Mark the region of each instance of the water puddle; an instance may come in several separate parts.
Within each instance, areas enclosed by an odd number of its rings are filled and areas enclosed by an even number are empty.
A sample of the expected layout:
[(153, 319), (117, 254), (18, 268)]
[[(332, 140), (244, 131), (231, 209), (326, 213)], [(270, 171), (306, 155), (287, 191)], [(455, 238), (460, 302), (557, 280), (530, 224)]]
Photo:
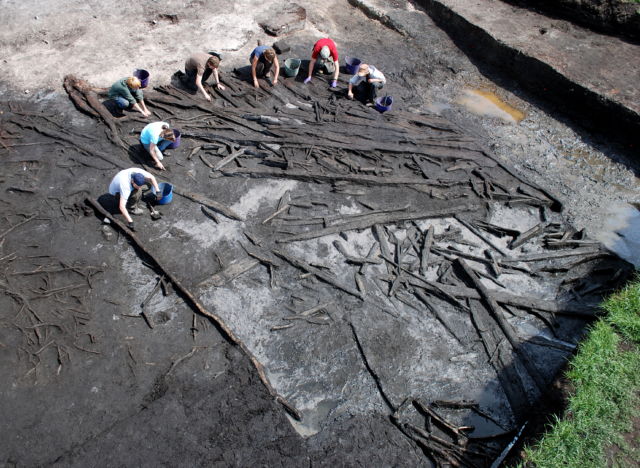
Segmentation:
[(505, 102), (494, 93), (490, 91), (475, 89), (465, 89), (462, 94), (456, 99), (456, 103), (461, 105), (473, 113), (478, 115), (498, 118), (506, 122), (516, 124), (525, 118), (525, 113), (519, 110)]
[(601, 242), (608, 248), (637, 267), (640, 267), (640, 210), (632, 205), (624, 204), (610, 206), (608, 210), (608, 215), (601, 229), (594, 233), (594, 237)]

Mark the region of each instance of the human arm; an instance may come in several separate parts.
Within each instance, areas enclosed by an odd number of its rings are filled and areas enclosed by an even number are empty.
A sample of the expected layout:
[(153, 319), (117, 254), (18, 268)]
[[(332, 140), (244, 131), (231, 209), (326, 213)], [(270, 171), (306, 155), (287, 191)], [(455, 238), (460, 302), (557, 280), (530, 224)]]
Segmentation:
[(152, 185), (156, 192), (156, 194), (159, 194), (160, 193), (160, 189), (156, 179), (152, 174), (150, 174), (144, 178), (153, 184)]
[[(149, 152), (151, 156), (155, 163), (156, 168), (160, 169), (161, 170), (165, 170), (165, 169), (158, 156), (157, 152), (159, 152), (159, 149), (155, 143), (151, 142), (149, 144)], [(153, 186), (157, 188), (157, 184)]]
[[(133, 104), (133, 109), (134, 109), (139, 112), (145, 117), (146, 117), (151, 114), (146, 110), (146, 105), (144, 110), (140, 104), (140, 103), (137, 102)], [(144, 102), (142, 101), (141, 101), (142, 103)]]
[(280, 70), (279, 62), (277, 56), (274, 59), (274, 64), (275, 68), (274, 75), (273, 85), (277, 84)]
[(204, 88), (202, 84), (202, 80), (203, 74), (198, 71), (195, 80), (196, 85), (199, 90), (203, 95), (207, 101), (211, 101), (211, 97), (207, 91)]
[(353, 99), (354, 95), (353, 94), (353, 85), (351, 81), (350, 81), (348, 85), (348, 92), (347, 94), (348, 98)]
[(215, 67), (213, 70), (213, 73), (216, 84), (217, 89), (221, 90), (225, 90), (225, 88), (220, 82), (218, 71), (217, 67), (216, 69)]
[(256, 71), (257, 65), (259, 58), (255, 55), (252, 60), (251, 67), (251, 73), (253, 81), (254, 87), (259, 88), (259, 83), (257, 77)]
[(305, 79), (305, 83), (307, 83), (311, 80), (312, 76), (316, 61), (316, 58), (312, 58), (309, 63), (308, 74), (308, 76), (306, 80)]
[(138, 103), (141, 108), (146, 114), (147, 117), (152, 115), (151, 114), (151, 113), (146, 106), (146, 104), (142, 98)]
[(126, 207), (127, 199), (121, 195), (119, 201), (119, 209), (121, 213), (127, 221), (129, 223), (133, 223), (131, 216), (130, 216)]
[(339, 67), (340, 67), (338, 58), (334, 60), (335, 66), (335, 68), (333, 77), (333, 81), (337, 82), (339, 74)]

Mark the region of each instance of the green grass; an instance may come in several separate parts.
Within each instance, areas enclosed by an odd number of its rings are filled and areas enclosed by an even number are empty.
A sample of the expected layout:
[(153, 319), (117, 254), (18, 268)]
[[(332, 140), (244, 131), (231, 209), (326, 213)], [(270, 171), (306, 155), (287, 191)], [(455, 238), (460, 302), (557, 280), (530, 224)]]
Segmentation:
[(621, 447), (624, 456), (638, 460), (638, 447), (628, 447), (624, 442), (622, 434), (631, 428), (631, 417), (638, 414), (640, 380), (640, 281), (636, 281), (604, 302), (603, 307), (608, 314), (592, 326), (587, 338), (581, 344), (578, 353), (571, 362), (567, 375), (574, 385), (575, 392), (570, 398), (567, 410), (562, 419), (556, 418), (549, 430), (536, 445), (525, 450), (525, 466), (548, 467), (600, 468), (606, 465), (606, 449), (614, 444)]

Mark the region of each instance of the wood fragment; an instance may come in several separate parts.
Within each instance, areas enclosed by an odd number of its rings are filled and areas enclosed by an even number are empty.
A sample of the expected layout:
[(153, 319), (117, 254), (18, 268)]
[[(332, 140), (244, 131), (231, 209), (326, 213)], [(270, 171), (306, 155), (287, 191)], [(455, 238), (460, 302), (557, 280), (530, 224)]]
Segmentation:
[(420, 260), (420, 274), (424, 276), (426, 275), (426, 271), (427, 269), (429, 256), (433, 242), (434, 234), (434, 229), (433, 225), (430, 225), (425, 236), (424, 242), (422, 248)]
[(546, 384), (540, 373), (531, 361), (520, 339), (505, 318), (498, 304), (492, 295), (477, 277), (473, 271), (465, 261), (459, 258), (457, 261), (458, 265), (463, 269), (478, 291), (484, 301), (488, 306), (490, 312), (511, 345), (514, 351), (521, 359), (521, 361), (540, 391), (544, 391)]
[(196, 284), (196, 288), (202, 288), (212, 286), (220, 287), (252, 269), (260, 263), (257, 259), (253, 259), (243, 258), (245, 259), (240, 259), (233, 262), (227, 266), (221, 271), (215, 274), (209, 278)]
[(385, 224), (402, 221), (417, 219), (452, 217), (456, 213), (463, 211), (467, 211), (477, 208), (472, 205), (457, 205), (448, 208), (433, 210), (411, 211), (401, 211), (389, 213), (382, 213), (370, 215), (357, 215), (353, 217), (345, 216), (342, 223), (338, 224), (322, 229), (303, 233), (277, 240), (278, 244), (311, 239), (350, 230), (369, 228), (377, 224)]
[(244, 218), (238, 214), (230, 208), (220, 203), (210, 199), (202, 195), (195, 193), (185, 191), (178, 189), (174, 186), (173, 192), (188, 199), (205, 206), (218, 212), (230, 218), (235, 220), (244, 221)]
[(349, 287), (341, 284), (330, 274), (308, 264), (302, 260), (295, 258), (281, 251), (273, 250), (274, 254), (290, 263), (294, 266), (307, 272), (312, 274), (323, 281), (341, 290), (362, 300), (364, 300), (364, 296), (360, 292)]

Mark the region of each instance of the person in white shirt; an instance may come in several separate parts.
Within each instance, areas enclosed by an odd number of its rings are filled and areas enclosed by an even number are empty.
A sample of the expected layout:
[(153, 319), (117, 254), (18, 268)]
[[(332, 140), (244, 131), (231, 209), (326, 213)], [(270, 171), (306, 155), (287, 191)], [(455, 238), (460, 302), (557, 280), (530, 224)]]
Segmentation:
[(112, 180), (109, 186), (109, 193), (116, 197), (117, 204), (120, 211), (127, 221), (129, 229), (134, 230), (134, 224), (128, 210), (135, 215), (143, 214), (143, 210), (137, 206), (142, 196), (143, 188), (147, 189), (150, 183), (154, 188), (158, 199), (162, 198), (162, 194), (159, 188), (156, 178), (150, 173), (142, 169), (136, 167), (122, 170), (117, 173)]
[(349, 81), (347, 96), (352, 100), (354, 97), (354, 89), (363, 96), (364, 100), (367, 105), (373, 105), (377, 96), (377, 91), (383, 87), (386, 83), (386, 78), (378, 69), (371, 65), (365, 64), (360, 64), (358, 71)]

